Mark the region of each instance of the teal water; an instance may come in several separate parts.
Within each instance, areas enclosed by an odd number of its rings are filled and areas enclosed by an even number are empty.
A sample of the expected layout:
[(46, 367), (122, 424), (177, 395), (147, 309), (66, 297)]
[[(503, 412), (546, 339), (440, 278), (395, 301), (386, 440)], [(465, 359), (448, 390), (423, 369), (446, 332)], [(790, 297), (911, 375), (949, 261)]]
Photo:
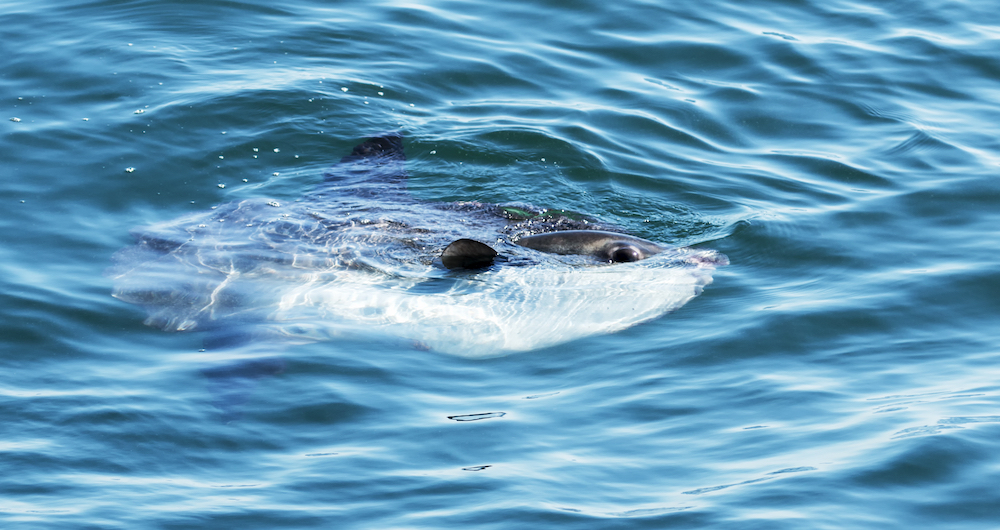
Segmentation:
[[(243, 2), (3, 2), (0, 18), (0, 427), (0, 528), (995, 528), (1000, 520), (1000, 450), (998, 241), (1000, 141), (1000, 17), (987, 2), (678, 2), (621, 2), (247, 3)], [(369, 135), (391, 130), (406, 134), (410, 193), (423, 201), (518, 201), (585, 212), (652, 240), (717, 249), (731, 258), (703, 294), (670, 315), (624, 331), (530, 352), (479, 360), (367, 341), (320, 342), (289, 348), (257, 364), (233, 365), (201, 355), (202, 336), (146, 328), (142, 309), (111, 298), (110, 256), (132, 242), (129, 230), (244, 198), (295, 199), (316, 185), (324, 169)]]

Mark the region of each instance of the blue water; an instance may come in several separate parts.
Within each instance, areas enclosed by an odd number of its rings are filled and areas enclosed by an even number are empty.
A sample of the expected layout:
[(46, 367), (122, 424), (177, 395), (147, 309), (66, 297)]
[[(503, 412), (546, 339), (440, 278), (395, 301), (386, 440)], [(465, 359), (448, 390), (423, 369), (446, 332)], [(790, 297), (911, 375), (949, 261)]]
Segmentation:
[[(1000, 523), (1000, 373), (998, 241), (1000, 218), (1000, 16), (991, 2), (837, 1), (559, 2), (205, 2), (2, 2), (0, 22), (0, 528), (734, 528), (789, 529), (996, 528)], [(143, 310), (111, 298), (110, 256), (132, 241), (128, 230), (245, 197), (293, 200), (314, 187), (325, 169), (366, 136), (394, 129), (406, 134), (410, 193), (426, 201), (524, 202), (585, 212), (650, 240), (717, 249), (731, 258), (704, 293), (673, 314), (628, 330), (527, 353), (477, 360), (375, 342), (335, 341), (294, 346), (256, 364), (233, 365), (204, 356), (199, 333), (166, 333), (143, 325)]]

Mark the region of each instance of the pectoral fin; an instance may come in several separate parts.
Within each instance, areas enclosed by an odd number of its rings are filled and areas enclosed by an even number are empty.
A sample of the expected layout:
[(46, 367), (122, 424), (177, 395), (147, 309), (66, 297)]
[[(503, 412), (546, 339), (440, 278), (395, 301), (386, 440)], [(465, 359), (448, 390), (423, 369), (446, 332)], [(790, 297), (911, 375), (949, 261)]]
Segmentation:
[(493, 248), (481, 242), (469, 239), (458, 239), (450, 244), (442, 253), (441, 258), (443, 265), (449, 269), (475, 269), (488, 267), (492, 264), (494, 259), (498, 254)]

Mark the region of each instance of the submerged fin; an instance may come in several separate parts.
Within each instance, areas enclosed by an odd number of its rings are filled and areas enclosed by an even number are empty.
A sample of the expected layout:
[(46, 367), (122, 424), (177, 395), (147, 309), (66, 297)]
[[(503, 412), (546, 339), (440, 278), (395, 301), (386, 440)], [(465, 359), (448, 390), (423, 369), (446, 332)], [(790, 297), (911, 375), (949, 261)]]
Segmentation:
[(447, 269), (476, 269), (488, 267), (492, 264), (494, 259), (498, 254), (493, 248), (481, 242), (469, 239), (458, 239), (450, 244), (444, 251), (441, 256), (442, 262)]

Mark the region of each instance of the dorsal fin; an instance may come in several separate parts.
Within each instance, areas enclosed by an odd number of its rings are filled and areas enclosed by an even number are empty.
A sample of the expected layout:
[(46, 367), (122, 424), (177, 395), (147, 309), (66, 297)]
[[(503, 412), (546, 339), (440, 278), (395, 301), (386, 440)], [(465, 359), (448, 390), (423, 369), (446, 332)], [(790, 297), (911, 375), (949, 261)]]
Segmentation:
[(405, 155), (402, 143), (402, 139), (401, 135), (394, 133), (382, 136), (370, 138), (364, 142), (354, 147), (351, 154), (341, 160), (341, 163), (352, 162), (361, 159), (382, 158), (395, 159), (405, 161)]
[(357, 186), (369, 187), (392, 184), (399, 188), (405, 187), (406, 176), (405, 167), (406, 158), (401, 135), (397, 133), (390, 133), (385, 135), (371, 138), (355, 146), (350, 155), (343, 157), (340, 162), (327, 170), (324, 175), (324, 182), (348, 187)]
[(459, 239), (449, 244), (440, 257), (442, 262), (447, 269), (475, 269), (488, 267), (493, 263), (493, 259), (499, 254), (493, 248), (481, 242), (470, 239)]

